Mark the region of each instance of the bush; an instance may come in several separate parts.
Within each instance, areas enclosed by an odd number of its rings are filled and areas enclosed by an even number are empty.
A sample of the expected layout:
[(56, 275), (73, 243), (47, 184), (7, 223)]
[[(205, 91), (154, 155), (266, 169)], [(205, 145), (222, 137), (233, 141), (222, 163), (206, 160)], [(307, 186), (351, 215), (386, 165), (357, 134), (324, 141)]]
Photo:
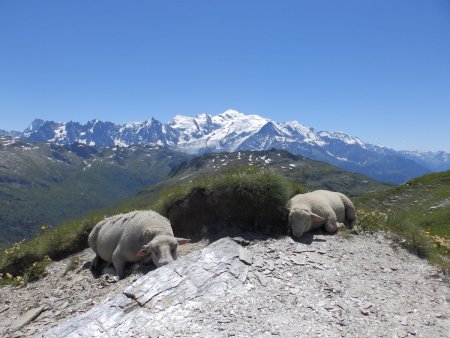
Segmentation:
[(176, 236), (188, 236), (198, 238), (211, 235), (235, 227), (239, 227), (243, 230), (271, 233), (285, 232), (287, 223), (285, 207), (288, 200), (293, 194), (304, 190), (303, 188), (292, 183), (282, 176), (270, 170), (252, 167), (243, 169), (234, 169), (214, 177), (205, 178), (186, 185), (176, 187), (162, 193), (162, 197), (156, 209), (168, 217), (171, 221)]
[(46, 273), (46, 268), (51, 262), (51, 260), (47, 255), (44, 259), (38, 262), (33, 263), (33, 264), (26, 268), (24, 276), (25, 282), (33, 282), (38, 280), (43, 277)]
[(259, 228), (274, 225), (280, 226), (280, 222), (283, 218), (280, 210), (284, 207), (291, 196), (291, 190), (287, 180), (283, 177), (269, 170), (251, 168), (235, 172), (231, 172), (218, 176), (211, 184), (210, 190), (214, 195), (215, 203), (223, 208), (224, 214), (229, 217), (230, 221), (249, 225), (253, 224), (259, 230), (270, 230)]

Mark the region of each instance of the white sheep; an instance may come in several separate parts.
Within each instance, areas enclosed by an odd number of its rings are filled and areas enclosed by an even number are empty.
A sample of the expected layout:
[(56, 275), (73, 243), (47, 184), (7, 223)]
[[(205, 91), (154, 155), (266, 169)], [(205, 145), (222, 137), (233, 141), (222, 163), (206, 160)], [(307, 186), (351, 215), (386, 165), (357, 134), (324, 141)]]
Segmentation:
[(126, 263), (131, 262), (131, 263), (141, 261), (145, 263), (150, 263), (151, 259), (157, 268), (177, 259), (176, 252), (178, 244), (184, 244), (189, 242), (189, 239), (175, 238), (173, 232), (172, 228), (168, 219), (153, 211), (134, 211), (125, 214), (121, 214), (110, 217), (100, 222), (94, 227), (89, 236), (89, 245), (96, 254), (91, 266), (95, 270), (101, 261), (112, 262), (116, 271), (116, 276), (123, 277), (125, 267)]
[(312, 192), (296, 195), (288, 202), (289, 214), (289, 225), (295, 237), (301, 237), (304, 232), (310, 231), (318, 228), (324, 225), (327, 232), (333, 233), (345, 226), (352, 228), (356, 225), (356, 216), (353, 204), (348, 197), (341, 193), (323, 190), (318, 190)]

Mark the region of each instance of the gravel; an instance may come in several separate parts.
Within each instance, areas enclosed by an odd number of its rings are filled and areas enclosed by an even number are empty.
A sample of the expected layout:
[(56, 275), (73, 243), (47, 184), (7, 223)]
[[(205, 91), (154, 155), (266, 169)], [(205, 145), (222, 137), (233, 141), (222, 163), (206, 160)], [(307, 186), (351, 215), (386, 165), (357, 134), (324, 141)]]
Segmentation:
[[(94, 254), (89, 249), (79, 254), (80, 264), (76, 269), (63, 276), (66, 260), (52, 264), (45, 279), (22, 288), (0, 287), (0, 336), (22, 337), (39, 334), (46, 337), (70, 329), (82, 336), (96, 336), (120, 334), (127, 336), (145, 335), (168, 337), (252, 337), (269, 336), (292, 337), (409, 337), (450, 337), (450, 286), (444, 275), (435, 267), (400, 248), (393, 247), (386, 234), (341, 236), (314, 233), (308, 234), (298, 242), (289, 237), (277, 239), (249, 240), (244, 248), (232, 240), (221, 240), (201, 250), (208, 243), (204, 242), (182, 247), (186, 254), (176, 262), (142, 276), (149, 268), (137, 268), (126, 278), (115, 283), (107, 274), (95, 280), (87, 267)], [(12, 322), (17, 322), (26, 312), (39, 307), (45, 308), (34, 320), (17, 329), (11, 327)], [(78, 323), (101, 323), (100, 314), (104, 314), (106, 325), (89, 332), (89, 325), (77, 328)]]

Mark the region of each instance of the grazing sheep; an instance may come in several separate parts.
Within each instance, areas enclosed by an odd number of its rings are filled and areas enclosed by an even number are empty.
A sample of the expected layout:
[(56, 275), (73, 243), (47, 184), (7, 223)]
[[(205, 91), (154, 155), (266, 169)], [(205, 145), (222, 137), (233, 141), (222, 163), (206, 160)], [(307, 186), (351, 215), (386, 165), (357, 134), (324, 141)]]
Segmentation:
[(296, 195), (288, 202), (289, 212), (289, 226), (292, 230), (294, 237), (301, 237), (304, 232), (310, 231), (318, 228), (324, 224), (326, 231), (333, 233), (345, 226), (352, 228), (356, 225), (356, 216), (353, 204), (348, 197), (341, 193), (323, 190), (319, 190), (311, 192)]
[(152, 260), (156, 267), (160, 267), (177, 259), (176, 252), (178, 244), (184, 244), (189, 242), (189, 239), (175, 238), (170, 223), (168, 219), (153, 211), (135, 211), (124, 214), (121, 214), (110, 217), (100, 222), (94, 227), (89, 236), (89, 245), (96, 254), (92, 266), (94, 271), (102, 260), (112, 262), (116, 271), (116, 275), (120, 277), (123, 276), (126, 263), (142, 261), (147, 264)]

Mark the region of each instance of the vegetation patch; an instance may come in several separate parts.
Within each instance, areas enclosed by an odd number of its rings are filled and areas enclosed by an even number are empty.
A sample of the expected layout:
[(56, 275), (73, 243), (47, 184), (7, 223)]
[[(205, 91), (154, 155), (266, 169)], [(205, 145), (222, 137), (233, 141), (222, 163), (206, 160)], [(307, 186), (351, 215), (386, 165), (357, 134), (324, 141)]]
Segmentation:
[(450, 204), (446, 202), (450, 196), (450, 171), (421, 176), (402, 185), (361, 197), (355, 199), (359, 226), (365, 231), (371, 232), (381, 230), (390, 231), (394, 236), (395, 242), (403, 246), (411, 252), (441, 267), (445, 271), (450, 271)]
[(75, 270), (78, 266), (80, 262), (78, 257), (77, 256), (73, 256), (69, 258), (69, 262), (68, 262), (64, 271), (63, 275), (65, 275), (71, 271)]
[[(61, 259), (81, 250), (88, 246), (87, 238), (92, 228), (103, 218), (96, 215), (91, 215), (84, 219), (67, 223), (55, 228), (49, 230), (45, 230), (41, 235), (30, 240), (15, 243), (12, 247), (6, 249), (0, 253), (0, 272), (5, 275), (9, 274), (14, 277), (23, 275), (26, 281), (33, 281), (35, 277), (39, 275), (39, 268), (41, 263), (46, 262), (47, 257), (52, 260), (56, 260)], [(27, 270), (35, 264), (35, 270)], [(25, 278), (28, 273), (29, 279)]]
[(193, 237), (197, 239), (228, 232), (233, 229), (238, 229), (242, 231), (256, 231), (274, 235), (286, 232), (287, 214), (285, 207), (286, 203), (293, 195), (306, 191), (302, 187), (290, 181), (286, 178), (271, 170), (260, 168), (251, 167), (243, 169), (234, 169), (213, 177), (207, 177), (191, 183), (164, 191), (160, 200), (154, 208), (169, 218), (176, 235)]
[(428, 238), (424, 235), (422, 230), (412, 221), (406, 217), (396, 216), (398, 215), (394, 215), (387, 218), (386, 227), (392, 231), (396, 234), (400, 235), (396, 240), (399, 244), (406, 248), (410, 252), (422, 258), (429, 258), (431, 251), (431, 244)]

